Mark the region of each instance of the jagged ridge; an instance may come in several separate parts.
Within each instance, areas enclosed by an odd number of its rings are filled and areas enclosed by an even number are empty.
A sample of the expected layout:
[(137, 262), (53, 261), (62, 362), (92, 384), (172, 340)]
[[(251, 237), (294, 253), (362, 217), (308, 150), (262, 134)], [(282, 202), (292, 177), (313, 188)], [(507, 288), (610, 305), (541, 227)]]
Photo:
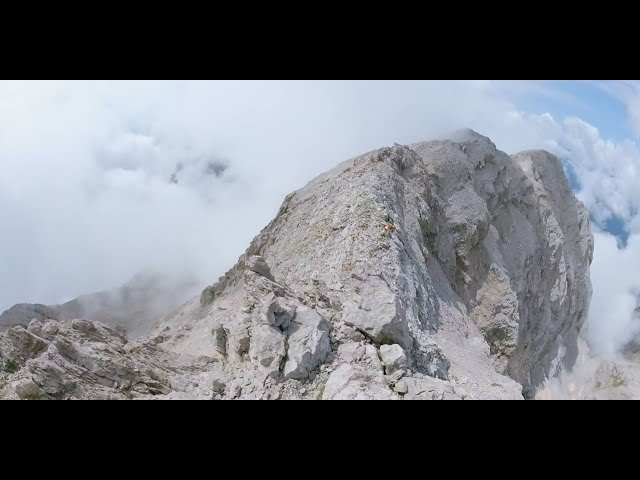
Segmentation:
[(286, 198), (276, 218), (256, 237), (238, 263), (215, 284), (165, 319), (143, 345), (188, 358), (211, 359), (205, 370), (216, 379), (209, 391), (213, 398), (515, 398), (530, 397), (539, 384), (575, 362), (578, 334), (585, 320), (591, 292), (589, 269), (593, 248), (587, 212), (573, 196), (558, 159), (544, 151), (525, 152), (511, 157), (497, 150), (490, 140), (471, 131), (459, 131), (452, 139), (386, 148), (347, 161)]

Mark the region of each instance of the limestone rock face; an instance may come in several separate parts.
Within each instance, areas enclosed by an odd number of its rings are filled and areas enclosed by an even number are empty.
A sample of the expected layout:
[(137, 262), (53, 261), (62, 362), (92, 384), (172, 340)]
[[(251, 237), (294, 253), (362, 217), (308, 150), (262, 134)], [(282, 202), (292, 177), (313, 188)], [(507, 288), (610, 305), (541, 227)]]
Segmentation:
[(327, 382), (323, 395), (323, 399), (336, 400), (390, 400), (400, 398), (390, 390), (381, 373), (348, 364), (342, 364), (332, 373)]
[(301, 308), (296, 311), (295, 321), (289, 326), (288, 353), (288, 359), (284, 367), (283, 373), (286, 378), (301, 379), (305, 378), (323, 362), (331, 352), (330, 336), (331, 324), (325, 320), (314, 310)]
[(15, 363), (16, 371), (0, 374), (5, 393), (23, 398), (112, 397), (127, 398), (137, 395), (157, 398), (298, 399), (519, 399), (532, 397), (536, 387), (573, 365), (577, 354), (577, 337), (586, 318), (591, 292), (589, 273), (593, 244), (587, 211), (572, 194), (558, 158), (540, 150), (509, 156), (497, 150), (489, 139), (466, 129), (449, 139), (380, 149), (343, 163), (286, 197), (275, 219), (261, 231), (235, 266), (205, 291), (159, 322), (151, 335), (137, 341), (134, 348), (102, 324), (68, 324), (41, 320), (30, 329), (35, 339), (22, 332), (7, 333), (0, 346), (0, 355)]
[[(33, 320), (27, 329), (21, 326), (13, 327), (0, 337), (0, 348), (4, 361), (4, 372), (0, 374), (11, 377), (10, 381), (0, 382), (0, 398), (39, 399), (133, 399), (163, 397), (173, 392), (178, 392), (190, 398), (210, 399), (216, 392), (215, 378), (221, 377), (216, 361), (210, 358), (185, 356), (158, 349), (151, 344), (128, 344), (125, 338), (116, 331), (102, 324), (80, 320), (66, 322)], [(8, 363), (12, 369), (5, 368)]]
[(398, 345), (382, 345), (380, 348), (380, 356), (385, 367), (386, 374), (392, 374), (396, 371), (406, 368), (407, 364), (407, 358), (402, 348)]

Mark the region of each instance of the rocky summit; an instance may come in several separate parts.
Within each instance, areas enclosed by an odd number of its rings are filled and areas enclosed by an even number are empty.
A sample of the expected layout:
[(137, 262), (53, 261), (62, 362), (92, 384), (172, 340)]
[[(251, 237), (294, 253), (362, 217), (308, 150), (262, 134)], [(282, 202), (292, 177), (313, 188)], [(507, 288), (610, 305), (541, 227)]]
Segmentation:
[(276, 217), (258, 234), (237, 264), (214, 284), (170, 314), (156, 320), (146, 336), (127, 337), (127, 324), (119, 319), (118, 328), (93, 318), (58, 318), (41, 305), (32, 314), (19, 307), (20, 318), (31, 315), (29, 323), (9, 327), (0, 337), (0, 398), (27, 399), (455, 399), (530, 399), (544, 382), (571, 368), (576, 360), (581, 329), (587, 317), (591, 291), (589, 272), (594, 247), (587, 212), (571, 191), (559, 159), (544, 151), (529, 151), (510, 156), (498, 150), (488, 138), (464, 129), (446, 140), (383, 148), (347, 161), (286, 197)]

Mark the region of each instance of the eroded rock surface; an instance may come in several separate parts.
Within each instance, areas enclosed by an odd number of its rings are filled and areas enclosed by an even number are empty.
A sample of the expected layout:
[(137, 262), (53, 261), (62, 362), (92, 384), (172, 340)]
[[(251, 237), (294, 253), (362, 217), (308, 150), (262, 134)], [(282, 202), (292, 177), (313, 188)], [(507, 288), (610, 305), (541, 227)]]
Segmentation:
[(538, 385), (573, 365), (577, 355), (577, 338), (585, 320), (591, 293), (589, 270), (593, 248), (587, 211), (571, 192), (559, 159), (541, 150), (510, 156), (498, 151), (489, 139), (465, 129), (448, 140), (385, 148), (348, 160), (287, 197), (274, 220), (262, 230), (230, 272), (159, 323), (151, 335), (131, 344), (109, 327), (88, 322), (63, 323), (41, 318), (28, 329), (12, 329), (1, 338), (0, 355), (14, 364), (1, 375), (2, 395), (26, 398), (187, 398), (264, 399), (513, 399), (530, 398)]

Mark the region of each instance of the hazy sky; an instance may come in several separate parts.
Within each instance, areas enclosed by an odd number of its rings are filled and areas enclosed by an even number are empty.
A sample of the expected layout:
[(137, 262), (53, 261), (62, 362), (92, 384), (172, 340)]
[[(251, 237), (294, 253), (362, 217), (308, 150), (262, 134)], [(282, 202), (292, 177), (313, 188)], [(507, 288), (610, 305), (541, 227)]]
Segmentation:
[(58, 303), (84, 293), (120, 285), (145, 268), (183, 274), (195, 274), (210, 284), (236, 261), (256, 233), (274, 216), (284, 196), (344, 159), (395, 142), (403, 144), (440, 137), (457, 128), (469, 127), (491, 138), (501, 150), (511, 153), (530, 148), (545, 148), (561, 156), (579, 197), (586, 203), (597, 225), (617, 234), (596, 233), (596, 253), (592, 272), (594, 287), (590, 334), (602, 352), (612, 352), (632, 329), (631, 314), (640, 285), (640, 274), (634, 271), (640, 260), (640, 149), (640, 82), (540, 81), (366, 81), (64, 82), (0, 81), (0, 311), (18, 302)]

